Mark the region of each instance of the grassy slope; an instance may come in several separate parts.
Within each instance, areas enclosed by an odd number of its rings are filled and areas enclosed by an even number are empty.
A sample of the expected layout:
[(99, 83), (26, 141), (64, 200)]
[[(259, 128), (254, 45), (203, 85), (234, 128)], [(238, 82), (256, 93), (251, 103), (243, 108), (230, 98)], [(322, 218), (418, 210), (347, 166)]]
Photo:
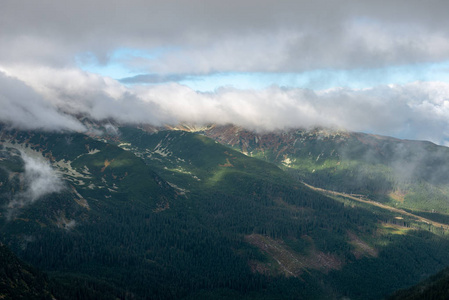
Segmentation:
[(362, 194), (392, 206), (413, 210), (416, 213), (421, 213), (436, 220), (449, 219), (448, 205), (449, 201), (449, 149), (427, 142), (409, 141), (358, 133), (336, 132), (320, 130), (310, 131), (291, 131), (283, 133), (274, 133), (258, 134), (243, 130), (230, 127), (231, 128), (217, 128), (206, 131), (206, 135), (210, 136), (223, 143), (231, 146), (252, 156), (273, 162), (299, 179), (316, 186), (347, 193)]

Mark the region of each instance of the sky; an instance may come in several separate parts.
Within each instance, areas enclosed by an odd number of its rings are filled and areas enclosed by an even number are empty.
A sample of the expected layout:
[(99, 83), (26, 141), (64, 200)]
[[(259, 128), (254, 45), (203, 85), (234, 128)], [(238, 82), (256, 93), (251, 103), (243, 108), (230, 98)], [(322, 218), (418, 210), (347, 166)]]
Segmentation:
[(83, 115), (98, 120), (114, 119), (120, 123), (164, 125), (182, 122), (202, 124), (233, 124), (260, 131), (321, 126), (393, 136), (400, 138), (426, 140), (449, 146), (449, 2), (445, 0), (392, 0), (387, 2), (350, 0), (278, 1), (257, 0), (239, 1), (195, 0), (103, 1), (1, 0), (0, 6), (0, 122), (15, 128), (81, 132), (88, 130), (75, 116)]

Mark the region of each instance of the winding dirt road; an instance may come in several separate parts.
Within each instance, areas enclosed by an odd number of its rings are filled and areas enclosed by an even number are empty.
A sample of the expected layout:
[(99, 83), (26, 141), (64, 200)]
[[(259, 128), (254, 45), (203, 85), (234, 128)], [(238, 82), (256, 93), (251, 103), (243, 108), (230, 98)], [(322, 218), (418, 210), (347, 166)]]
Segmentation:
[(449, 225), (437, 222), (414, 214), (401, 209), (396, 208), (374, 201), (364, 198), (359, 197), (349, 194), (338, 192), (328, 190), (312, 186), (306, 183), (302, 182), (306, 186), (311, 189), (325, 194), (343, 197), (353, 200), (371, 205), (397, 213), (402, 215), (406, 215), (412, 217), (421, 222), (432, 225), (436, 227), (442, 228), (449, 231)]

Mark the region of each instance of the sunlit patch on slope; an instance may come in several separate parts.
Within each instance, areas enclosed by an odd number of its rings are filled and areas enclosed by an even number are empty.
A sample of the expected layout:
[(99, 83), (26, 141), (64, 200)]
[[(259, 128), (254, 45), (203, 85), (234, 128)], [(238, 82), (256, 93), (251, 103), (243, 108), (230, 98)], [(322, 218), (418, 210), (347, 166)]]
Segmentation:
[[(378, 234), (385, 235), (389, 234), (396, 235), (404, 235), (411, 230), (416, 230), (416, 228), (403, 226), (397, 224), (389, 223), (381, 223), (381, 227), (380, 225), (378, 229)], [(399, 220), (403, 220), (403, 218), (401, 217), (396, 217), (395, 219)]]
[(353, 248), (352, 252), (357, 259), (359, 259), (363, 257), (377, 257), (378, 255), (378, 250), (352, 232), (348, 232), (348, 236), (350, 240), (350, 242), (349, 242), (353, 247)]
[(339, 270), (343, 265), (343, 261), (333, 254), (326, 254), (314, 248), (313, 240), (305, 236), (304, 239), (311, 240), (310, 250), (308, 255), (301, 254), (296, 252), (287, 245), (281, 240), (276, 240), (264, 235), (256, 234), (252, 234), (245, 237), (245, 240), (249, 243), (259, 248), (264, 253), (274, 260), (275, 263), (267, 264), (254, 262), (256, 267), (255, 270), (271, 270), (272, 275), (281, 274), (287, 277), (299, 277), (302, 273), (312, 269), (327, 273), (332, 270)]

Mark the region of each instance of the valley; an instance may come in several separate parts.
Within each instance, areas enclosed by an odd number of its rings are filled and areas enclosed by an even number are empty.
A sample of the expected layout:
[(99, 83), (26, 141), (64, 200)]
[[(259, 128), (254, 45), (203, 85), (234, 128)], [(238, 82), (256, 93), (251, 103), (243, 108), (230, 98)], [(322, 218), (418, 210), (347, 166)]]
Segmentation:
[[(119, 134), (97, 136), (80, 134), (13, 131), (2, 129), (0, 155), (1, 241), (22, 260), (49, 275), (45, 291), (60, 299), (72, 299), (81, 294), (87, 299), (109, 298), (132, 299), (261, 299), (380, 299), (416, 283), (449, 265), (447, 225), (444, 210), (411, 210), (409, 194), (413, 189), (413, 177), (406, 182), (393, 178), (393, 173), (378, 156), (362, 175), (378, 174), (370, 180), (381, 185), (355, 185), (354, 177), (346, 178), (339, 172), (338, 166), (347, 165), (346, 175), (356, 171), (357, 165), (347, 163), (335, 145), (336, 139), (342, 143), (352, 134), (300, 133), (301, 139), (294, 134), (271, 135), (269, 139), (247, 133), (239, 135), (233, 130), (233, 139), (249, 139), (249, 143), (230, 144), (224, 132), (218, 140), (217, 127), (185, 127), (180, 130), (161, 128), (145, 129), (129, 126), (119, 128)], [(401, 205), (387, 197), (396, 186), (382, 184), (395, 181), (405, 195)], [(423, 176), (419, 184), (444, 188), (444, 182), (426, 181)], [(329, 157), (335, 157), (335, 161), (323, 175), (317, 171), (330, 163)], [(359, 148), (351, 158), (366, 157), (364, 148)], [(444, 158), (445, 149), (437, 149), (437, 162)], [(324, 141), (335, 143), (330, 146), (315, 144)], [(359, 136), (357, 140), (372, 140), (370, 136)], [(303, 146), (291, 150), (300, 140)], [(362, 160), (360, 164), (367, 168), (368, 162)], [(433, 159), (431, 146), (428, 160)], [(334, 189), (336, 181), (343, 184)]]

